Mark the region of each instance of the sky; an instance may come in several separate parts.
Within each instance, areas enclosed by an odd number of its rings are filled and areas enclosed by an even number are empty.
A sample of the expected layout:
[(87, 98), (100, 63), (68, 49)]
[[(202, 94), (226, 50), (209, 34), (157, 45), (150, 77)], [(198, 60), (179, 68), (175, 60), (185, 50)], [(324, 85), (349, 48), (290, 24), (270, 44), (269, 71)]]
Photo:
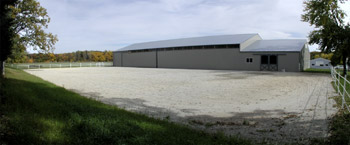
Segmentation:
[[(233, 34), (238, 34), (257, 33), (264, 39), (307, 39), (308, 35), (314, 28), (307, 23), (301, 21), (301, 15), (303, 12), (303, 0), (38, 0), (44, 8), (46, 8), (51, 19), (47, 31), (57, 35), (59, 40), (55, 46), (55, 53), (59, 53), (72, 52), (80, 50), (96, 50), (100, 51), (109, 50), (114, 51), (118, 49), (134, 43), (171, 39), (202, 36)], [(317, 45), (314, 45), (309, 47), (311, 51), (316, 50)], [(348, 1), (347, 6), (343, 7), (350, 9)], [(28, 52), (34, 52), (32, 49)]]

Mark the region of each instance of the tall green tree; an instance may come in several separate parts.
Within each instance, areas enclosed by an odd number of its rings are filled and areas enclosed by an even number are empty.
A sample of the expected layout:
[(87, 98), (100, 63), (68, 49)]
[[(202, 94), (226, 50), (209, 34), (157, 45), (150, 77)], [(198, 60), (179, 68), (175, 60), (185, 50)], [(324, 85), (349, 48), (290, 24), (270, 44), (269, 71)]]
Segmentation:
[(304, 12), (306, 13), (302, 15), (302, 21), (311, 23), (309, 24), (316, 28), (309, 34), (309, 39), (310, 39), (309, 43), (314, 44), (319, 44), (321, 52), (328, 53), (334, 53), (331, 60), (333, 65), (338, 65), (342, 60), (344, 67), (344, 75), (346, 75), (346, 61), (350, 54), (349, 36), (349, 24), (345, 24), (344, 19), (346, 15), (343, 10), (340, 9), (339, 4), (344, 3), (344, 0), (308, 0), (304, 2), (305, 7)]
[[(11, 47), (6, 47), (5, 49), (10, 52), (12, 51), (13, 56), (19, 56), (25, 51), (27, 47), (30, 47), (41, 52), (52, 52), (54, 49), (54, 44), (58, 41), (57, 36), (50, 33), (45, 32), (45, 29), (48, 28), (48, 23), (51, 21), (45, 8), (42, 7), (38, 1), (34, 0), (19, 0), (13, 1), (13, 3), (4, 6), (8, 11), (7, 16), (12, 20), (10, 26), (9, 25), (10, 31), (15, 35), (8, 35), (12, 41)], [(3, 62), (6, 58), (2, 59)], [(7, 58), (10, 55), (6, 55)], [(3, 0), (0, 1), (3, 2)]]
[(1, 0), (0, 3), (0, 70), (1, 74), (0, 76), (3, 76), (4, 74), (4, 62), (11, 53), (11, 49), (13, 45), (13, 38), (15, 34), (14, 33), (13, 29), (11, 29), (11, 27), (14, 23), (14, 19), (11, 16), (11, 9), (9, 9), (10, 4), (11, 5), (14, 5), (16, 1), (14, 0)]

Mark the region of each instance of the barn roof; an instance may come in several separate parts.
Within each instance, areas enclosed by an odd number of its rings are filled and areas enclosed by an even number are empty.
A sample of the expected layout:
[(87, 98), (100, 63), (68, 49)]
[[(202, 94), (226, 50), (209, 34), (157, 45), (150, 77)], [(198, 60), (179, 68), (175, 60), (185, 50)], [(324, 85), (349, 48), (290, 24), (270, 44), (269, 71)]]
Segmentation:
[(306, 39), (277, 39), (273, 40), (258, 40), (253, 43), (241, 51), (245, 52), (298, 52), (302, 50), (304, 46), (307, 42)]
[(330, 60), (322, 58), (318, 58), (310, 60), (311, 61), (319, 61), (332, 62)]
[(136, 43), (125, 47), (118, 50), (116, 51), (123, 51), (136, 50), (147, 49), (164, 48), (173, 47), (194, 46), (212, 45), (233, 44), (238, 44), (242, 43), (250, 38), (255, 36), (259, 34), (237, 34), (235, 35), (225, 35), (211, 36), (199, 37), (185, 38), (177, 39), (165, 40), (148, 42), (140, 43)]

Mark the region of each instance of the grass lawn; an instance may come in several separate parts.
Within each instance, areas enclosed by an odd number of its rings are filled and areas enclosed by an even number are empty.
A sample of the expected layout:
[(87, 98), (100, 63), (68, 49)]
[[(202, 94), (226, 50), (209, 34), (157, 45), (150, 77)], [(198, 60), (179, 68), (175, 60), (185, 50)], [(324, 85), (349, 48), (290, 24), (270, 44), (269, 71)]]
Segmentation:
[(306, 72), (319, 73), (329, 73), (330, 75), (331, 71), (330, 69), (321, 69), (309, 68), (303, 71)]
[[(318, 143), (321, 144), (331, 144), (338, 145), (343, 144), (341, 145), (350, 144), (350, 113), (345, 109), (347, 108), (341, 109), (342, 103), (342, 97), (340, 96), (336, 96), (333, 98), (337, 104), (337, 107), (340, 108), (340, 109), (336, 115), (331, 119), (330, 127), (330, 131), (331, 135), (330, 136), (326, 142)], [(347, 105), (350, 105), (350, 100), (347, 96), (345, 99), (347, 101), (345, 101)], [(348, 83), (346, 86), (346, 89), (349, 93), (350, 91), (350, 86)], [(337, 88), (334, 82), (332, 82), (334, 89), (337, 90)], [(340, 82), (342, 84), (344, 83), (344, 79), (341, 79)], [(350, 80), (350, 78), (348, 75), (347, 80)], [(342, 88), (340, 91), (342, 92)]]
[(5, 79), (0, 80), (1, 94), (6, 97), (1, 99), (0, 114), (0, 144), (165, 144), (169, 145), (196, 144), (252, 144), (250, 141), (233, 137), (227, 137), (222, 134), (209, 134), (194, 130), (182, 125), (171, 123), (165, 120), (158, 120), (142, 115), (125, 111), (114, 106), (110, 106), (81, 96), (75, 93), (31, 75), (21, 70), (6, 68), (6, 75)]

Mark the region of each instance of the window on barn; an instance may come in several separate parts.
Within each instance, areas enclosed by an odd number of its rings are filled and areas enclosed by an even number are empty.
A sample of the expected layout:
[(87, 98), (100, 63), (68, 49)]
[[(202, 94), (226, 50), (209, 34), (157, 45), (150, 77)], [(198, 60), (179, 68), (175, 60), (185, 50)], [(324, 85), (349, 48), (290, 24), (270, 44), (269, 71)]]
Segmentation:
[(193, 49), (202, 49), (204, 47), (202, 46), (193, 46)]
[(164, 50), (169, 51), (174, 50), (174, 48), (170, 47), (171, 48), (167, 48)]
[(246, 62), (248, 63), (252, 63), (253, 62), (253, 58), (246, 58)]
[(324, 65), (328, 66), (328, 64), (326, 64)]
[(211, 49), (215, 47), (212, 45), (208, 45), (203, 47), (205, 48), (203, 49)]
[(239, 44), (233, 44), (231, 45), (227, 45), (227, 48), (239, 48)]
[(315, 64), (312, 64), (313, 67)]
[(183, 47), (183, 50), (191, 50), (193, 48), (190, 46), (188, 47)]
[(182, 50), (184, 48), (182, 47), (175, 47), (174, 50)]
[(227, 45), (217, 45), (214, 47), (218, 49), (223, 48), (227, 48)]

